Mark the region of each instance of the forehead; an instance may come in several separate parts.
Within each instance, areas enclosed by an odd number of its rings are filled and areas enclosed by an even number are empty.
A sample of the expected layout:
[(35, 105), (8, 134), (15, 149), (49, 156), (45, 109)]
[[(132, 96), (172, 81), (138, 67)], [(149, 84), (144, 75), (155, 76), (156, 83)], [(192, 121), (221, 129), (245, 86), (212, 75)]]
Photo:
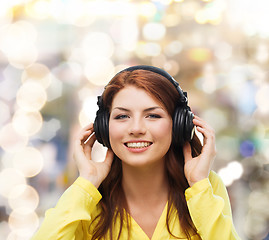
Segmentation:
[(116, 94), (115, 95), (112, 101), (112, 108), (116, 106), (117, 105), (124, 106), (128, 105), (130, 107), (140, 106), (143, 107), (151, 105), (159, 106), (163, 107), (161, 103), (155, 98), (151, 95), (145, 90), (144, 89), (133, 86), (129, 85), (131, 86), (127, 86), (122, 89)]

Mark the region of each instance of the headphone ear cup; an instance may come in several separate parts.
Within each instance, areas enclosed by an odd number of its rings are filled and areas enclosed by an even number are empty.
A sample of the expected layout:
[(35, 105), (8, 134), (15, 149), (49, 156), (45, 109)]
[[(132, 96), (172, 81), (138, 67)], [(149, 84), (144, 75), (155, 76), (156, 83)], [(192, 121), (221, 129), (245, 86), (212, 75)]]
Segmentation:
[(175, 144), (181, 146), (183, 146), (186, 141), (190, 141), (192, 139), (194, 131), (193, 117), (193, 113), (187, 109), (179, 107), (175, 109), (173, 120), (173, 139)]
[(190, 111), (186, 109), (184, 110), (186, 110), (185, 121), (184, 136), (184, 140), (189, 142), (190, 141), (192, 140), (194, 133), (194, 126), (193, 122), (194, 114)]
[(173, 140), (175, 145), (178, 146), (183, 146), (184, 142), (183, 134), (184, 126), (185, 123), (182, 118), (183, 118), (184, 113), (183, 112), (184, 110), (185, 109), (177, 107), (179, 108), (176, 108), (174, 113), (173, 120)]
[(105, 110), (101, 111), (100, 108), (97, 112), (96, 117), (94, 123), (94, 128), (95, 134), (97, 141), (103, 145), (104, 146), (110, 148), (109, 135), (109, 112)]

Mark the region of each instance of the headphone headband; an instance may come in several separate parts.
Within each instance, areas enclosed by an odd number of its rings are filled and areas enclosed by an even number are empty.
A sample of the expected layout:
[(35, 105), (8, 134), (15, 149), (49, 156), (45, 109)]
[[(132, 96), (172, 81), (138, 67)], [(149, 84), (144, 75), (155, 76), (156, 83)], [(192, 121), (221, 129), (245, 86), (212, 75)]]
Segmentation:
[(129, 67), (119, 72), (118, 74), (126, 71), (131, 72), (135, 70), (145, 70), (153, 72), (163, 76), (164, 77), (170, 81), (175, 87), (179, 93), (180, 97), (180, 101), (185, 104), (187, 105), (188, 101), (187, 97), (187, 93), (183, 91), (179, 85), (179, 84), (169, 73), (162, 69), (157, 67), (146, 65), (139, 65), (135, 66)]

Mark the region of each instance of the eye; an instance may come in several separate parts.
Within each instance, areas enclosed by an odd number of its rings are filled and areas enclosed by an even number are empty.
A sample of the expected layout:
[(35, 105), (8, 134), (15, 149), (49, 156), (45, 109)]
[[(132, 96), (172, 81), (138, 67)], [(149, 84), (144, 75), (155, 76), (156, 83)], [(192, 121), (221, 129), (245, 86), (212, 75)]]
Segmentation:
[(113, 119), (123, 119), (128, 118), (128, 115), (122, 114), (118, 115)]
[(150, 118), (154, 118), (152, 119), (157, 118), (161, 118), (161, 116), (157, 114), (150, 114), (146, 117)]

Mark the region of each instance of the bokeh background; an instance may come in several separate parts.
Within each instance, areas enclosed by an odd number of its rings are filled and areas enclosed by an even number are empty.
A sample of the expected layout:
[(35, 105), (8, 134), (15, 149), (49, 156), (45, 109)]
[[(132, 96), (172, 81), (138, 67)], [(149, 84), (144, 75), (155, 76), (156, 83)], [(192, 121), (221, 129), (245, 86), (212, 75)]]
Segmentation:
[[(269, 0), (137, 0), (0, 0), (0, 202), (0, 239), (17, 240), (29, 239), (41, 223), (46, 209), (53, 207), (63, 192), (77, 177), (77, 170), (72, 158), (72, 140), (81, 127), (94, 120), (96, 109), (97, 95), (101, 94), (104, 86), (116, 72), (128, 66), (140, 64), (154, 65), (165, 69), (178, 81), (184, 91), (188, 91), (189, 103), (194, 112), (209, 122), (216, 130), (218, 155), (214, 167), (226, 184), (230, 197), (233, 211), (234, 223), (239, 234), (243, 240), (252, 240), (268, 239), (269, 221), (269, 91), (268, 73), (269, 53)], [(93, 159), (98, 160), (102, 159), (104, 149), (96, 143)]]

